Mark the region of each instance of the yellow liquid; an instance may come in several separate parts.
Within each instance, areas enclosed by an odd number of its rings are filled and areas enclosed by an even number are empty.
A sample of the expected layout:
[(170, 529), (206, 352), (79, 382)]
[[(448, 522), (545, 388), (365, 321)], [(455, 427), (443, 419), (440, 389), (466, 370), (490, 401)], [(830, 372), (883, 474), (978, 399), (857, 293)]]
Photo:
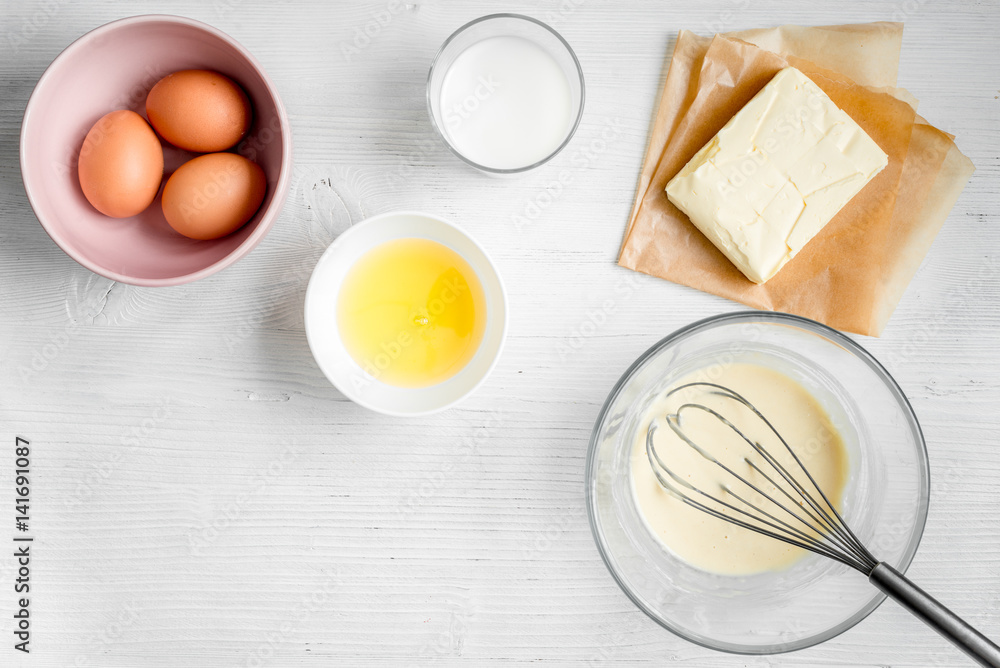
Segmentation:
[(338, 328), (347, 351), (368, 375), (388, 384), (401, 387), (424, 387), (443, 382), (457, 373), (472, 359), (482, 340), (486, 322), (485, 295), (476, 273), (459, 254), (438, 242), (419, 238), (405, 238), (385, 242), (364, 254), (349, 271), (341, 288), (337, 303)]

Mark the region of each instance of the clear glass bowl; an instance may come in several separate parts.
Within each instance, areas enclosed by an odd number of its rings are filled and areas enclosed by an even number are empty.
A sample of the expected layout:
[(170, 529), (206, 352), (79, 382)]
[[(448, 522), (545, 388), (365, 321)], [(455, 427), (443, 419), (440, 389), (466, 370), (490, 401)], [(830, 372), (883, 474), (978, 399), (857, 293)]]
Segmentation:
[[(585, 85), (582, 67), (573, 50), (563, 37), (548, 25), (536, 19), (518, 14), (498, 13), (478, 18), (460, 27), (443, 43), (433, 61), (428, 75), (427, 90), (427, 103), (433, 127), (449, 149), (458, 157), (475, 168), (491, 174), (515, 174), (533, 169), (549, 161), (568, 145), (575, 133), (582, 118), (585, 100)], [(498, 168), (480, 164), (462, 153), (449, 139), (441, 103), (441, 95), (446, 73), (458, 57), (470, 46), (488, 38), (503, 36), (519, 37), (529, 40), (547, 52), (563, 70), (570, 88), (571, 106), (575, 113), (573, 120), (565, 138), (550, 154), (535, 162), (514, 168)]]
[(840, 432), (849, 453), (850, 471), (841, 509), (845, 519), (874, 555), (903, 572), (909, 566), (922, 534), (929, 503), (929, 468), (924, 440), (915, 415), (898, 385), (872, 356), (846, 336), (810, 320), (780, 313), (742, 312), (708, 318), (673, 333), (644, 353), (623, 375), (610, 394), (598, 418), (589, 445), (586, 476), (588, 510), (594, 539), (611, 574), (635, 604), (661, 625), (687, 640), (718, 650), (747, 654), (779, 653), (808, 647), (840, 634), (864, 618), (886, 598), (859, 573), (833, 560), (810, 554), (786, 570), (747, 576), (722, 576), (697, 569), (673, 555), (652, 534), (640, 516), (632, 490), (629, 456), (639, 425), (653, 398), (681, 377), (701, 368), (747, 362), (774, 368), (797, 380), (819, 400)]

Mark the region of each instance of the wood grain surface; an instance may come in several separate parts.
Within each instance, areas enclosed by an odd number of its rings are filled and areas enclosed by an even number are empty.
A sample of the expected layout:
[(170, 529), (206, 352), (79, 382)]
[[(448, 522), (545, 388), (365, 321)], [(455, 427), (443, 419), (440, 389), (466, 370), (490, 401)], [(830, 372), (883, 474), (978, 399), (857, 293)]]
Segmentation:
[[(1000, 7), (994, 0), (841, 2), (572, 0), (545, 2), (193, 2), (46, 2), (0, 3), (0, 545), (0, 665), (29, 667), (471, 665), (964, 666), (963, 656), (891, 602), (841, 636), (809, 650), (767, 658), (724, 655), (680, 640), (637, 610), (610, 577), (592, 541), (584, 504), (584, 461), (590, 430), (609, 389), (632, 361), (659, 338), (697, 319), (740, 308), (727, 301), (619, 268), (616, 257), (674, 36), (683, 27), (702, 33), (792, 23), (815, 25), (881, 20), (906, 21), (899, 81), (921, 100), (920, 114), (952, 134), (978, 168), (880, 339), (855, 337), (888, 367), (911, 400), (926, 434), (932, 469), (932, 508), (911, 577), (986, 633), (1000, 637), (1000, 119)], [(294, 130), (295, 168), (289, 200), (274, 230), (250, 256), (215, 276), (176, 288), (144, 289), (109, 281), (77, 265), (46, 236), (29, 207), (19, 176), (18, 135), (26, 102), (43, 69), (73, 39), (110, 20), (141, 13), (175, 13), (208, 22), (236, 38), (260, 60), (282, 94)], [(369, 215), (402, 208), (429, 211), (455, 220), (489, 249), (506, 280), (512, 312), (506, 352), (488, 382), (457, 408), (425, 419), (380, 417), (345, 400), (313, 363), (303, 332), (303, 291), (313, 263), (337, 235)], [(465, 167), (436, 140), (426, 114), (424, 86), (430, 60), (448, 33), (477, 15), (518, 11), (549, 21), (576, 48), (588, 81), (587, 112), (572, 145), (550, 165), (515, 179), (492, 179)], [(32, 653), (14, 652), (14, 436), (32, 442)], [(557, 198), (539, 197), (563, 169), (572, 177)], [(606, 319), (595, 315), (610, 298), (614, 307)]]

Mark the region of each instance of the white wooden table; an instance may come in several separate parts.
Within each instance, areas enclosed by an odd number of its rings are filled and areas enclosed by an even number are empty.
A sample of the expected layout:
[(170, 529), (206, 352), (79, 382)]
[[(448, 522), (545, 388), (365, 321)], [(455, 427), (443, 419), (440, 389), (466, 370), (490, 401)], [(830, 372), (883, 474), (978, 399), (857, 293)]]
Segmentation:
[[(662, 336), (697, 319), (740, 307), (730, 302), (619, 268), (614, 263), (674, 34), (682, 27), (703, 33), (757, 26), (906, 20), (900, 83), (921, 98), (921, 114), (953, 134), (978, 169), (880, 340), (856, 337), (890, 369), (912, 401), (926, 434), (933, 472), (931, 515), (910, 575), (988, 634), (1000, 637), (1000, 187), (1000, 8), (994, 0), (807, 3), (731, 0), (680, 3), (583, 0), (552, 2), (291, 2), (45, 2), (0, 3), (0, 564), (0, 666), (288, 666), (535, 663), (539, 665), (630, 664), (712, 666), (966, 666), (959, 653), (890, 602), (843, 636), (809, 650), (775, 657), (737, 657), (696, 647), (663, 630), (633, 606), (609, 576), (593, 544), (584, 507), (583, 462), (592, 424), (609, 388), (633, 359)], [(17, 151), (21, 114), (42, 69), (72, 40), (109, 20), (140, 13), (176, 13), (211, 23), (241, 41), (261, 61), (283, 95), (295, 134), (295, 173), (287, 205), (271, 235), (248, 257), (214, 277), (173, 289), (143, 289), (112, 282), (78, 266), (50, 241), (34, 218), (21, 186)], [(340, 232), (369, 215), (401, 208), (426, 210), (455, 220), (489, 248), (506, 280), (512, 313), (506, 352), (487, 384), (458, 408), (424, 419), (387, 419), (350, 404), (324, 379), (312, 360), (303, 332), (302, 301), (311, 264)], [(571, 147), (550, 165), (517, 179), (491, 179), (464, 166), (436, 141), (425, 112), (424, 81), (432, 55), (449, 32), (476, 16), (506, 9), (548, 20), (575, 46), (588, 83), (586, 116)], [(32, 442), (31, 654), (14, 652), (14, 437)], [(536, 213), (530, 207), (563, 168), (573, 175), (560, 196)], [(614, 312), (596, 327), (589, 324), (609, 298)], [(536, 214), (520, 229), (512, 220), (527, 210)]]

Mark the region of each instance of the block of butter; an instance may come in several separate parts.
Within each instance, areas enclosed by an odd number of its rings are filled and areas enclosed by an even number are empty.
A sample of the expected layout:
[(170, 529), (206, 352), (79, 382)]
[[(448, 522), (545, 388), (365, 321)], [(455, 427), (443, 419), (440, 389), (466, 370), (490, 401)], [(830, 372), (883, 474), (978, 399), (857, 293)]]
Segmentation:
[(667, 197), (754, 283), (763, 283), (770, 279), (852, 199), (888, 163), (888, 157), (852, 118), (836, 106), (818, 86), (796, 68), (784, 68), (719, 131), (666, 186)]

